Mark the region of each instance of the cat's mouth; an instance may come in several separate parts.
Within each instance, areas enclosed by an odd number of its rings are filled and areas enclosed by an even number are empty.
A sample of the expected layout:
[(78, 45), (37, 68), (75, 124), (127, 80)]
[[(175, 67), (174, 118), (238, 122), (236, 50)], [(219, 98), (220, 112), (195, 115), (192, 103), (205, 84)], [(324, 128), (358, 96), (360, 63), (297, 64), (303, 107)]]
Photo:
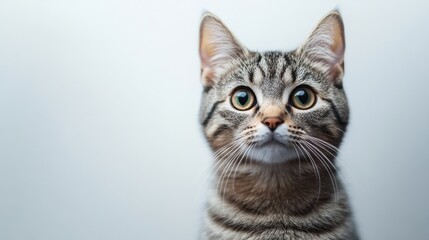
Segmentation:
[(247, 155), (252, 159), (259, 162), (270, 163), (275, 163), (284, 162), (293, 159), (295, 159), (297, 155), (293, 146), (284, 136), (277, 135), (273, 133), (264, 137), (264, 138), (254, 145), (249, 147), (251, 151), (247, 151)]
[(270, 139), (266, 141), (265, 141), (258, 146), (260, 147), (289, 147), (289, 144), (286, 143), (280, 140), (273, 138), (271, 139)]
[(269, 133), (263, 138), (258, 145), (260, 146), (258, 147), (264, 147), (268, 146), (273, 147), (271, 146), (286, 147), (290, 147), (290, 145), (286, 138), (283, 136), (279, 134), (275, 133)]

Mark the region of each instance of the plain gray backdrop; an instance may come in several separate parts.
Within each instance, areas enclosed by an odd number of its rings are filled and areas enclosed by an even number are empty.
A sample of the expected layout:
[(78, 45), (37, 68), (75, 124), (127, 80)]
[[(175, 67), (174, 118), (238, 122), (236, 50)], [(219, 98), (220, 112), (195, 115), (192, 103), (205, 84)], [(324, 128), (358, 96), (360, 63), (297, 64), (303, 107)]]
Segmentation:
[(202, 89), (199, 78), (198, 25), (204, 8), (218, 15), (247, 47), (254, 50), (290, 50), (302, 43), (323, 15), (333, 8), (339, 8), (343, 15), (346, 34), (346, 73), (344, 84), (351, 108), (351, 123), (341, 150), (339, 166), (349, 192), (362, 239), (429, 239), (429, 204), (428, 109), (429, 5), (423, 1), (319, 1), (243, 1), (223, 1), (51, 0), (1, 0), (0, 5), (0, 240), (115, 239), (176, 240), (196, 239), (200, 223), (211, 156), (200, 129), (197, 116)]

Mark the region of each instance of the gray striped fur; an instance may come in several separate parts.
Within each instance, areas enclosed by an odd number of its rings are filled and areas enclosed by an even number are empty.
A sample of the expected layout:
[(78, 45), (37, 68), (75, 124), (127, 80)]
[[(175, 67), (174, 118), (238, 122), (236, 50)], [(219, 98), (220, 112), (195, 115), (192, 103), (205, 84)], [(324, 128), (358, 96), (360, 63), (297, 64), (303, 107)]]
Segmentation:
[[(349, 112), (346, 96), (342, 84), (344, 69), (343, 59), (345, 46), (342, 20), (338, 11), (332, 11), (319, 24), (304, 44), (296, 50), (288, 52), (275, 51), (263, 52), (254, 52), (247, 49), (240, 43), (217, 17), (210, 13), (204, 14), (201, 25), (200, 46), (203, 92), (200, 114), (200, 119), (206, 138), (215, 155), (213, 188), (209, 193), (201, 239), (358, 239), (346, 193), (340, 181), (335, 163), (335, 158), (348, 124)], [(238, 111), (231, 106), (231, 94), (238, 86), (245, 86), (253, 91), (258, 103), (248, 111)], [(309, 86), (317, 94), (315, 106), (307, 110), (296, 109), (290, 102), (291, 92), (299, 86)], [(272, 132), (261, 122), (268, 117), (276, 117), (285, 121)]]

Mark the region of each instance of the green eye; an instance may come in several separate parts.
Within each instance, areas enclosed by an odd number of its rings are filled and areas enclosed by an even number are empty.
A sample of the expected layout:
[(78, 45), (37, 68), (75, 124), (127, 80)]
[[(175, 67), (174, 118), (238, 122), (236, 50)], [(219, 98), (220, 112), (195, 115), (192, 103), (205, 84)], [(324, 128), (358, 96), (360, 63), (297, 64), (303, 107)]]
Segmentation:
[(251, 109), (255, 104), (256, 103), (256, 99), (254, 94), (250, 88), (244, 87), (239, 87), (232, 93), (231, 98), (231, 102), (232, 106), (238, 110), (243, 111)]
[(291, 97), (291, 102), (294, 107), (303, 110), (309, 109), (309, 108), (313, 107), (316, 102), (316, 96), (314, 92), (310, 87), (306, 86), (301, 86), (299, 87), (298, 87), (292, 92)]

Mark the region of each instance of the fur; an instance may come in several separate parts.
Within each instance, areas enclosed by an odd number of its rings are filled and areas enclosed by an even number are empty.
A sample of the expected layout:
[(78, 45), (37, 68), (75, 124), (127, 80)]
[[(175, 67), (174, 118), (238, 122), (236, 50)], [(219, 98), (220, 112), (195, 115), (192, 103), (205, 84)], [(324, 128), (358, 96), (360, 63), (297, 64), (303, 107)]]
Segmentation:
[[(202, 19), (200, 33), (200, 55), (204, 90), (201, 103), (200, 118), (204, 133), (214, 154), (214, 182), (208, 198), (204, 226), (201, 235), (201, 239), (358, 239), (347, 197), (346, 192), (338, 176), (335, 159), (348, 124), (349, 110), (342, 82), (344, 71), (344, 58), (345, 44), (343, 23), (339, 11), (332, 11), (321, 21), (303, 45), (296, 50), (288, 52), (275, 51), (263, 52), (254, 52), (247, 49), (240, 43), (217, 17), (210, 13), (205, 13)], [(231, 101), (234, 92), (239, 86), (251, 90), (257, 102), (249, 109), (244, 111), (236, 110)], [(309, 88), (315, 94), (315, 103), (310, 109), (299, 109), (292, 102), (292, 94), (299, 87)], [(266, 119), (278, 119), (278, 125), (273, 129), (267, 127)]]

